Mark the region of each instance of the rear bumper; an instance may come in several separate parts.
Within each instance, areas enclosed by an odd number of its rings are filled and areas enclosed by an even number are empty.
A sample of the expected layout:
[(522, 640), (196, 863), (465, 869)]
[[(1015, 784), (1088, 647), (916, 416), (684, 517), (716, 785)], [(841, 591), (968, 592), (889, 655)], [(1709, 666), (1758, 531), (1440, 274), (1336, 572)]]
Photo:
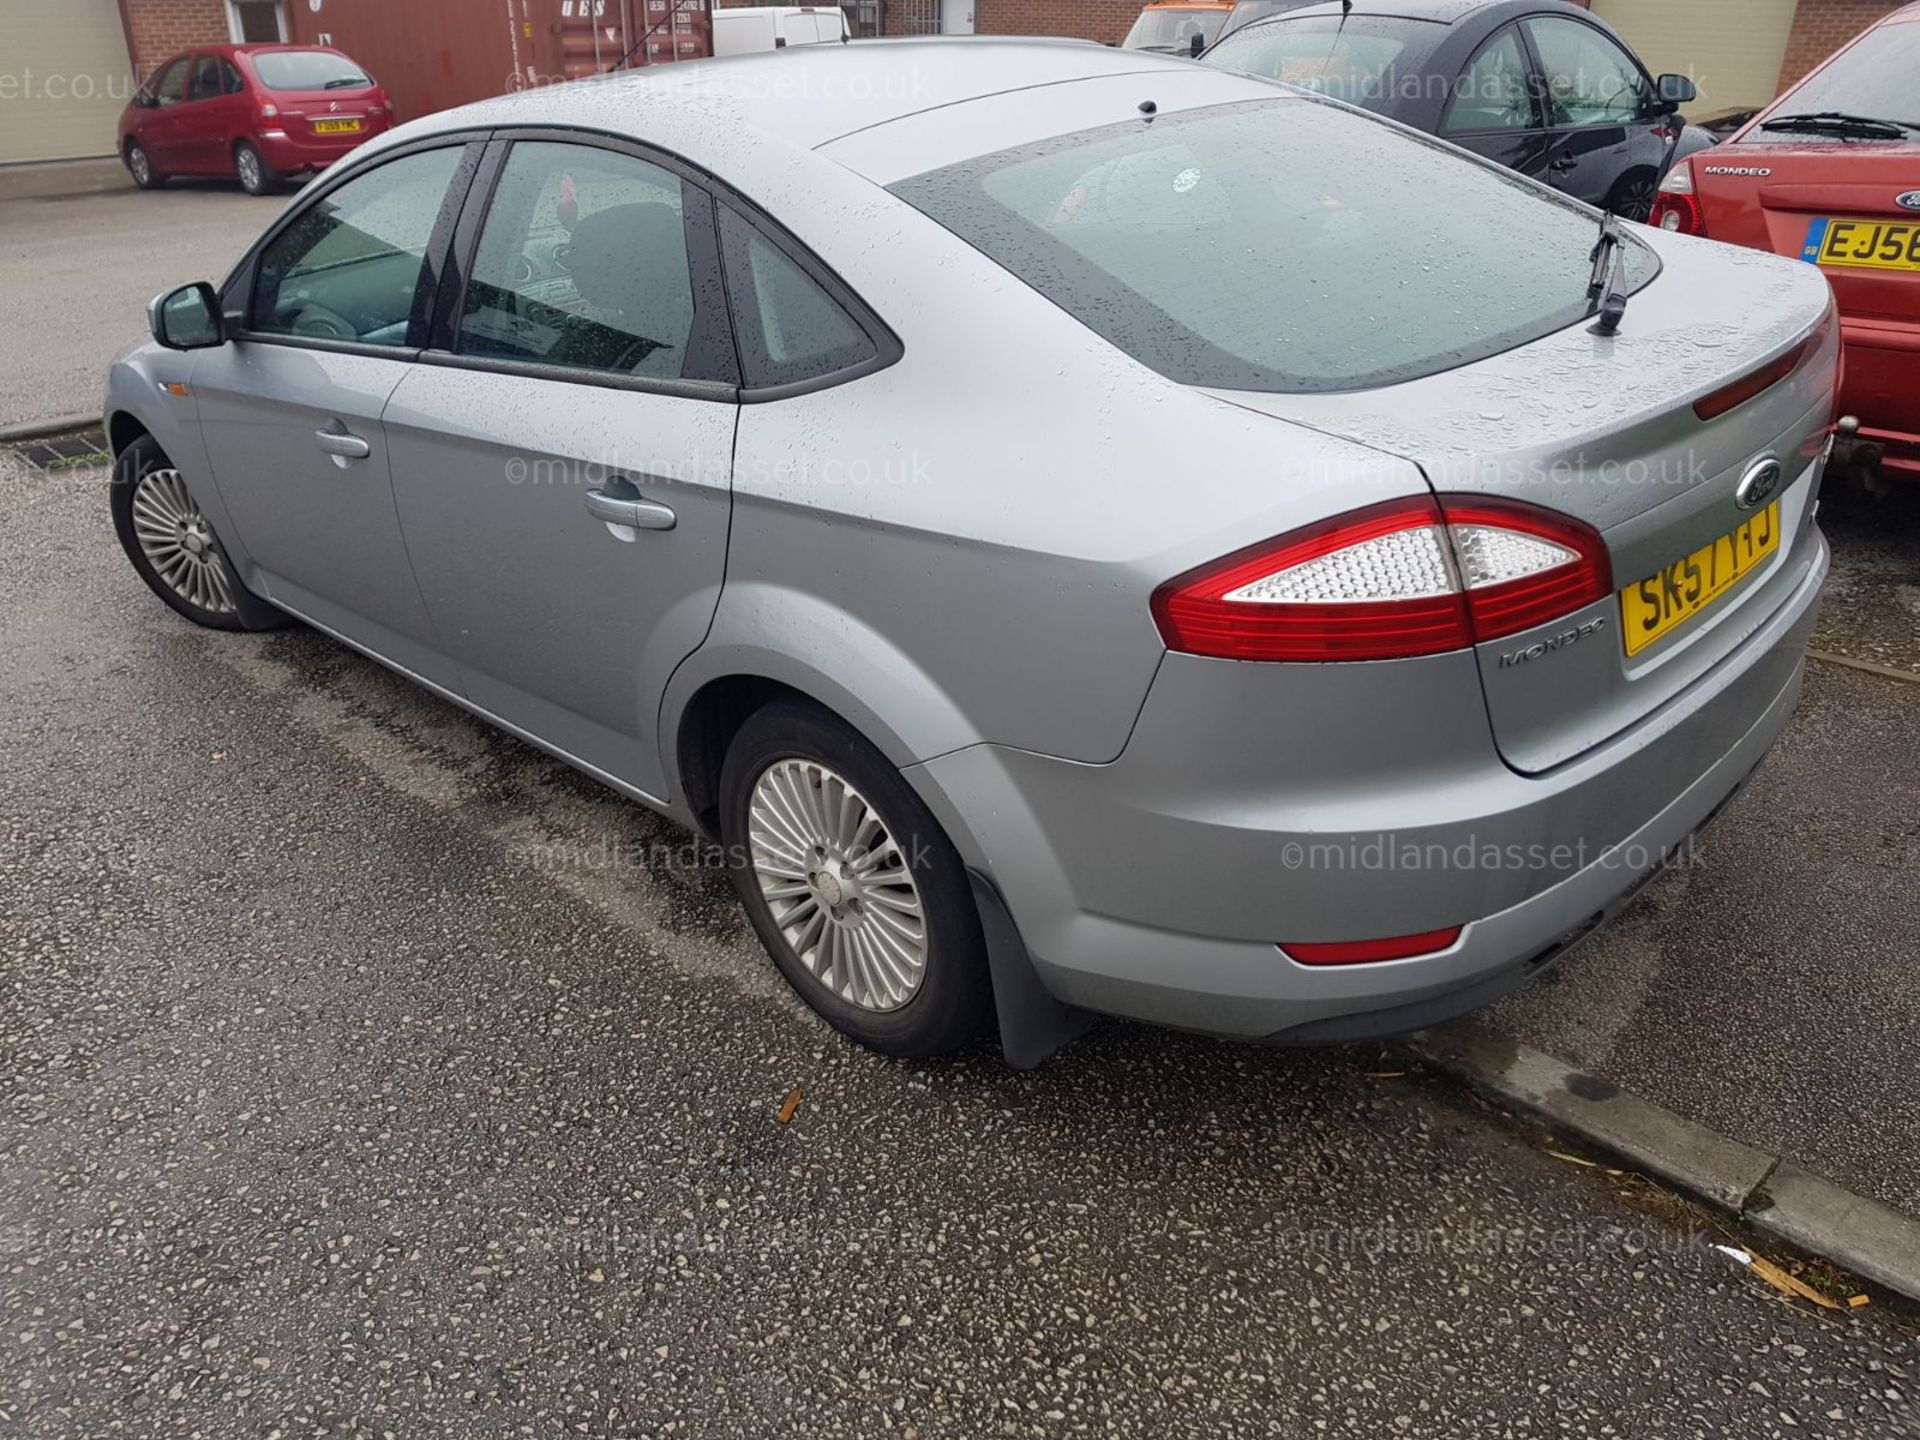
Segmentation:
[[(1235, 695), (1262, 668), (1169, 655), (1126, 752), (1109, 766), (1078, 765), (983, 744), (908, 770), (970, 863), (993, 876), (1047, 988), (1068, 1004), (1221, 1035), (1311, 1044), (1402, 1031), (1487, 1003), (1537, 973), (1623, 906), (1634, 890), (1722, 806), (1760, 762), (1793, 712), (1828, 555), (1816, 530), (1802, 583), (1736, 652), (1636, 728), (1551, 773), (1520, 776), (1493, 751), (1474, 679), (1417, 662), (1328, 667), (1298, 687), (1316, 698)], [(1303, 967), (1275, 943), (1411, 934), (1465, 923), (1453, 948), (1411, 960), (1345, 967)], [(1451, 708), (1457, 695), (1471, 696), (1476, 716)]]
[(1845, 370), (1840, 399), (1840, 410), (1861, 419), (1860, 440), (1881, 449), (1881, 464), (1888, 473), (1920, 481), (1920, 325), (1843, 316), (1842, 330), (1845, 356)]
[(288, 132), (264, 132), (254, 139), (263, 158), (274, 170), (284, 173), (323, 169), (350, 153), (381, 131), (368, 130), (362, 132), (334, 137), (299, 136)]

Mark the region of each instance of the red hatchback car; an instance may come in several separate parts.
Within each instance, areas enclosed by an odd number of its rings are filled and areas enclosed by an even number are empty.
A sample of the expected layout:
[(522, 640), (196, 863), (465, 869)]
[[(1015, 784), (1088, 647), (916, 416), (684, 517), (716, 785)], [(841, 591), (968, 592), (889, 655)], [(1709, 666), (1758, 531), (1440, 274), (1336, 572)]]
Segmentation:
[(154, 189), (173, 176), (235, 176), (250, 194), (269, 193), (290, 173), (321, 170), (394, 122), (387, 94), (356, 62), (337, 50), (315, 47), (228, 44), (204, 47), (175, 57), (159, 68), (125, 108), (120, 121), (120, 154), (137, 186)]
[(1831, 282), (1842, 317), (1845, 374), (1839, 398), (1840, 411), (1861, 421), (1857, 436), (1844, 426), (1835, 459), (1871, 481), (1881, 476), (1920, 481), (1920, 4), (1910, 4), (1881, 20), (1766, 108), (1722, 145), (1693, 155), (1674, 168), (1660, 189), (1651, 224), (1796, 257), (1821, 267)]

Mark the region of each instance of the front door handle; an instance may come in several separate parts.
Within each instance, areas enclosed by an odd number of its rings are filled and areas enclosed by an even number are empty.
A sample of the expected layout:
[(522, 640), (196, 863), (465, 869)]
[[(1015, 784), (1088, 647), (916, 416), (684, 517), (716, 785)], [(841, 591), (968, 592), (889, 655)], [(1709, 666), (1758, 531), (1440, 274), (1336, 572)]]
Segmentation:
[(332, 456), (343, 459), (366, 459), (370, 454), (370, 446), (367, 440), (343, 430), (323, 429), (315, 431), (315, 438), (321, 450)]
[(606, 523), (640, 529), (665, 531), (673, 529), (676, 523), (675, 513), (666, 505), (643, 499), (618, 497), (596, 489), (586, 492), (583, 503), (590, 514)]

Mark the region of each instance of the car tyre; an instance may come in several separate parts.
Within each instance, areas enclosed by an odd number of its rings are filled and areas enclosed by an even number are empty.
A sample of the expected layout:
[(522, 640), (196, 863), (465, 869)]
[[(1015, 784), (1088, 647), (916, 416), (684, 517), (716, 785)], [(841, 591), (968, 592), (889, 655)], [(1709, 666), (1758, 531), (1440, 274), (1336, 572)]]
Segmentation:
[(123, 160), (136, 187), (145, 190), (161, 189), (167, 182), (167, 177), (155, 168), (149, 155), (138, 142), (129, 142), (124, 153)]
[(1622, 177), (1608, 196), (1605, 207), (1610, 212), (1625, 219), (1645, 224), (1650, 218), (1658, 197), (1658, 180), (1651, 171), (1636, 171)]
[(207, 628), (236, 631), (269, 630), (291, 623), (288, 616), (246, 590), (192, 494), (185, 478), (151, 436), (143, 436), (122, 449), (115, 462), (110, 490), (110, 508), (119, 540), (134, 567), (154, 593), (181, 615)]
[(843, 1034), (876, 1051), (897, 1056), (928, 1057), (961, 1048), (981, 1033), (992, 1010), (992, 993), (984, 938), (964, 863), (930, 811), (887, 758), (838, 718), (804, 700), (777, 700), (752, 714), (734, 738), (722, 767), (720, 820), (728, 867), (755, 931), (784, 977), (806, 1003)]
[(242, 140), (234, 146), (235, 170), (242, 187), (248, 194), (257, 196), (273, 194), (282, 189), (282, 177), (264, 159), (252, 142)]

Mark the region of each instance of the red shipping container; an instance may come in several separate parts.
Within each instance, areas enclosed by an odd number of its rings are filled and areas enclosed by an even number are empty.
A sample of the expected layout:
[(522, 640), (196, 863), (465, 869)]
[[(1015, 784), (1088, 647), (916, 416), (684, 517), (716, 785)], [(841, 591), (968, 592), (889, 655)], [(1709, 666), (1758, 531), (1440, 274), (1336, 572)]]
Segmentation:
[(291, 43), (333, 45), (360, 63), (387, 89), (401, 121), (499, 94), (630, 68), (711, 55), (711, 0), (403, 0), (296, 0), (285, 7)]

